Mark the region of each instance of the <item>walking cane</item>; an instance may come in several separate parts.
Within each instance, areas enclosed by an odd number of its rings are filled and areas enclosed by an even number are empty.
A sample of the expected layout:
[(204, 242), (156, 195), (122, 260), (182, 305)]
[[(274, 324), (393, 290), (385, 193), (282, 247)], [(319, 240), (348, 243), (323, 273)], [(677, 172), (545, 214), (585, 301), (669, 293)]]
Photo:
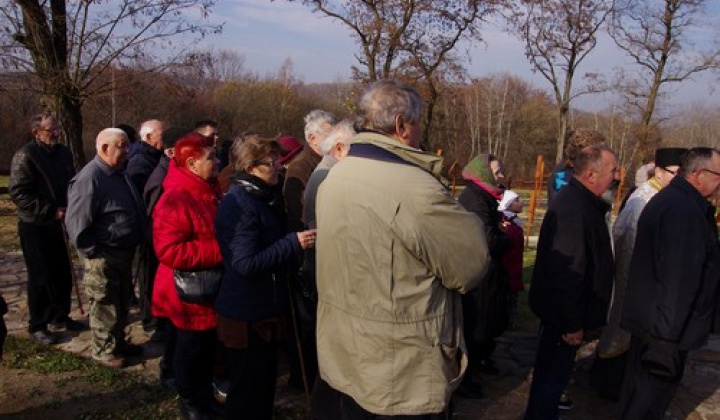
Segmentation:
[(294, 326), (294, 333), (298, 354), (299, 363), (300, 363), (301, 374), (308, 410), (310, 407), (310, 393), (304, 361), (304, 355), (302, 351), (302, 347), (299, 336), (299, 325), (297, 321), (294, 301), (290, 281), (288, 281), (287, 284), (289, 296), (291, 315)]
[(62, 222), (62, 227), (66, 250), (68, 258), (70, 264), (70, 268), (73, 284), (74, 289), (75, 289), (78, 306), (81, 316), (85, 315), (81, 298), (77, 277), (74, 270), (73, 259), (71, 254), (71, 250), (68, 233), (64, 222)]

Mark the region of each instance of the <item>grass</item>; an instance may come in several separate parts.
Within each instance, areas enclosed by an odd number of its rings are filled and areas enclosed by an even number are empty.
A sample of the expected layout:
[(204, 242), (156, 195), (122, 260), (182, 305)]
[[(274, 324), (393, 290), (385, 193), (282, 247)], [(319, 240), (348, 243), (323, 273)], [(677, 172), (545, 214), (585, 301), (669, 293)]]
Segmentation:
[[(82, 412), (75, 418), (88, 419), (178, 419), (176, 399), (174, 393), (164, 390), (146, 376), (105, 367), (49, 346), (43, 346), (31, 340), (14, 336), (9, 336), (5, 345), (4, 365), (11, 369), (20, 369), (40, 375), (40, 380), (52, 380), (57, 389), (66, 389), (72, 385), (72, 395), (68, 397), (55, 396), (47, 403), (33, 409), (41, 410), (45, 409), (66, 410), (73, 406), (83, 407)], [(29, 397), (42, 392), (35, 386), (29, 390)], [(90, 405), (86, 403), (91, 399), (99, 402)]]

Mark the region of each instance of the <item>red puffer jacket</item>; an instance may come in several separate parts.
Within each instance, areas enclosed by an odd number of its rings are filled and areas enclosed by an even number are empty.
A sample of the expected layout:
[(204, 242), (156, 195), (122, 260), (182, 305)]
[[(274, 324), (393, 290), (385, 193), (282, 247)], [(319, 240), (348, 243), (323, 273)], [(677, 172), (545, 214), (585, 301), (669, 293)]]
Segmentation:
[(193, 269), (210, 268), (222, 265), (222, 259), (214, 231), (214, 221), (219, 201), (219, 189), (214, 185), (202, 179), (186, 169), (177, 167), (172, 160), (163, 184), (164, 191), (153, 212), (153, 238), (155, 251), (160, 264), (155, 279), (152, 303), (152, 310), (154, 317), (168, 317), (177, 328), (189, 330), (208, 330), (216, 327), (216, 317), (213, 304), (196, 304), (183, 302), (178, 298), (173, 278), (173, 268), (188, 270)]

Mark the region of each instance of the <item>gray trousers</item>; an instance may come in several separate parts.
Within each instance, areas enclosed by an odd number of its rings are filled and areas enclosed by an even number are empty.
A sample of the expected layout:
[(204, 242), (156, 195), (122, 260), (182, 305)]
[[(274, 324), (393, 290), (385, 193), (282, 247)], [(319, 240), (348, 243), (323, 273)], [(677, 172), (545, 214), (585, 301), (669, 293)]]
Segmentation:
[(83, 258), (85, 291), (89, 300), (89, 311), (90, 327), (92, 335), (91, 344), (92, 356), (97, 359), (109, 359), (120, 353), (127, 344), (125, 340), (125, 328), (127, 324), (128, 307), (132, 291), (132, 266), (134, 250), (113, 250), (105, 250), (93, 258)]

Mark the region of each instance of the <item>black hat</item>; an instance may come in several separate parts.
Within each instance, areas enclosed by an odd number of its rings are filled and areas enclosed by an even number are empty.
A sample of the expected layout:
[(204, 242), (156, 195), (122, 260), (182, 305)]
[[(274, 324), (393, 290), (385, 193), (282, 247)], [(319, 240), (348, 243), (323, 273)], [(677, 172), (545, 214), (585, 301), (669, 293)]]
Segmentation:
[(681, 156), (689, 150), (685, 148), (661, 148), (656, 150), (655, 157), (655, 164), (657, 167), (666, 168), (670, 166), (679, 166), (680, 164)]

